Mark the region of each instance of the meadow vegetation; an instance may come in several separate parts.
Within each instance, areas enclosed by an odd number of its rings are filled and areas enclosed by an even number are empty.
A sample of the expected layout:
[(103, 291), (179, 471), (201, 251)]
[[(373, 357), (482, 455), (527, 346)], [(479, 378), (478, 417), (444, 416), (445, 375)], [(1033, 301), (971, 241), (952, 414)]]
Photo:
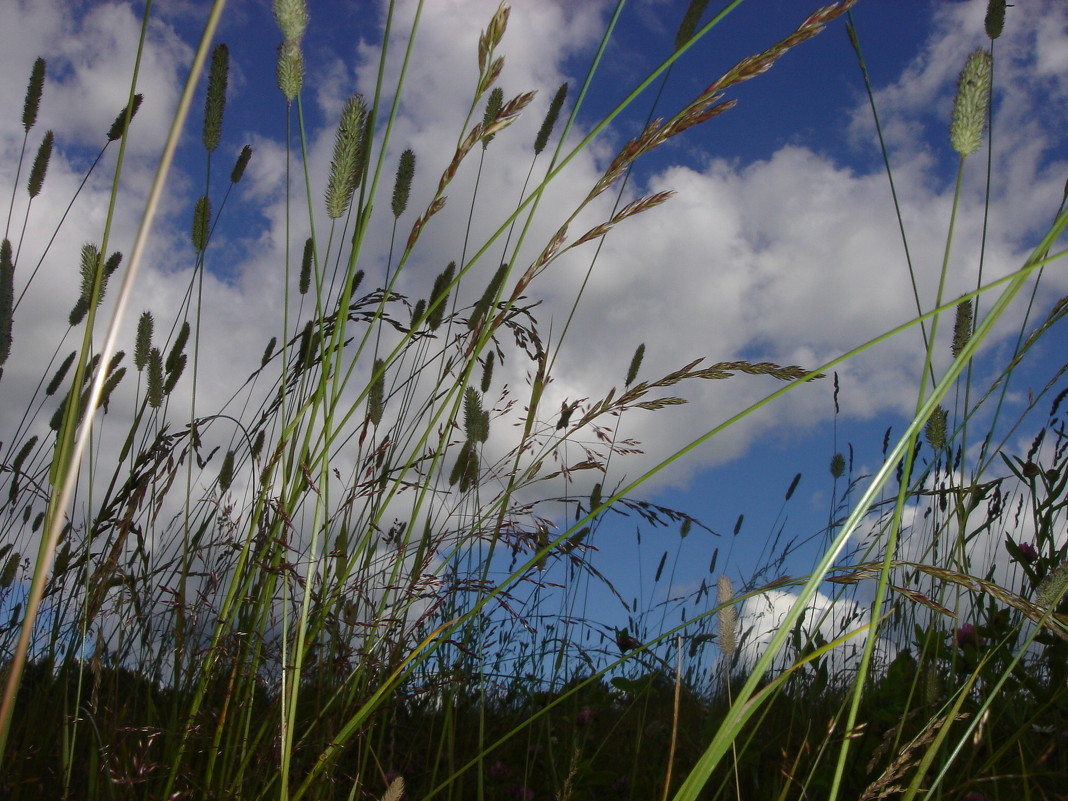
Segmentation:
[[(780, 553), (743, 586), (712, 573), (696, 592), (673, 602), (679, 626), (659, 610), (632, 608), (628, 629), (600, 627), (584, 604), (589, 582), (616, 590), (593, 564), (597, 531), (617, 520), (687, 535), (703, 521), (641, 498), (643, 477), (623, 482), (618, 468), (641, 444), (616, 436), (621, 415), (672, 412), (695, 383), (777, 378), (781, 388), (758, 405), (837, 377), (834, 370), (872, 342), (823, 365), (782, 365), (715, 354), (648, 377), (639, 341), (620, 362), (617, 387), (602, 397), (550, 407), (541, 401), (559, 351), (582, 344), (542, 327), (536, 300), (562, 254), (593, 243), (655, 208), (670, 214), (670, 192), (625, 199), (626, 175), (646, 153), (731, 109), (729, 92), (829, 25), (849, 26), (850, 0), (815, 10), (789, 36), (734, 66), (681, 109), (657, 109), (645, 129), (621, 148), (565, 223), (525, 264), (517, 257), (547, 186), (569, 178), (565, 168), (695, 44), (718, 30), (695, 1), (681, 21), (674, 54), (602, 121), (579, 126), (585, 87), (535, 87), (509, 98), (497, 86), (507, 52), (509, 9), (488, 7), (466, 119), (431, 197), (410, 192), (420, 155), (390, 142), (406, 78), (345, 103), (327, 185), (316, 186), (306, 170), (302, 96), (317, 77), (304, 71), (305, 0), (273, 0), (281, 39), (276, 77), (290, 164), (286, 188), (293, 228), (311, 227), (307, 241), (291, 241), (274, 337), (248, 359), (223, 409), (198, 404), (203, 276), (253, 150), (243, 147), (221, 197), (207, 179), (189, 229), (198, 266), (181, 309), (125, 307), (192, 98), (203, 98), (202, 135), (207, 176), (220, 169), (230, 52), (213, 37), (222, 4), (212, 9), (138, 237), (126, 257), (109, 241), (110, 221), (81, 254), (81, 294), (18, 428), (0, 434), (0, 679), (0, 793), (6, 798), (557, 799), (1068, 798), (1068, 565), (1065, 395), (1062, 367), (1017, 412), (1005, 398), (1010, 378), (1068, 311), (1067, 297), (1027, 324), (993, 385), (978, 385), (968, 365), (1010, 303), (1033, 292), (1068, 217), (1062, 207), (1023, 265), (963, 297), (918, 297), (916, 319), (885, 336), (923, 336), (926, 359), (910, 426), (884, 443), (880, 470), (859, 476), (845, 454), (827, 454), (838, 503), (811, 575), (782, 575)], [(445, 258), (413, 298), (398, 289), (442, 206), (470, 202), (446, 191), (531, 104), (534, 89), (555, 97), (533, 147), (530, 183), (493, 235)], [(45, 291), (18, 257), (56, 221), (36, 220), (31, 202), (22, 221), (9, 210), (0, 263), (0, 365), (9, 372), (19, 357), (20, 298)], [(962, 170), (972, 169), (988, 123), (992, 56), (980, 50), (963, 67), (950, 135)], [(34, 128), (49, 69), (42, 59), (33, 66), (24, 106), (26, 188), (31, 199), (45, 187), (53, 137)], [(741, 604), (786, 589), (797, 599), (768, 646), (748, 660)], [(830, 639), (811, 621), (815, 592), (869, 602)], [(389, 226), (394, 245), (382, 285), (369, 285), (363, 251), (371, 226)], [(101, 146), (121, 149), (141, 104), (135, 69), (128, 99)], [(580, 227), (593, 201), (608, 192), (621, 198), (610, 217)], [(986, 32), (996, 40), (1007, 4), (991, 0)], [(1035, 429), (1028, 451), (1014, 454), (1005, 433)], [(117, 348), (125, 318), (138, 319), (129, 354)], [(381, 51), (420, 40), (394, 36), (391, 9)], [(980, 536), (1004, 544), (997, 557), (969, 550)], [(952, 319), (952, 364), (935, 357)], [(568, 488), (576, 475), (598, 476), (589, 495)], [(693, 433), (693, 448), (735, 422)], [(129, 425), (101, 436), (105, 414)], [(528, 376), (525, 384), (502, 382), (503, 368)], [(20, 374), (0, 374), (0, 392)]]

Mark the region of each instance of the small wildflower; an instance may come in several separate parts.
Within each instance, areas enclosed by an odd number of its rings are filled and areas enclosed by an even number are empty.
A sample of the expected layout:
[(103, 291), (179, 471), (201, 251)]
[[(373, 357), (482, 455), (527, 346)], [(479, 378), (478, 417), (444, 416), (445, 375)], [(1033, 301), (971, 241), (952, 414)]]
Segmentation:
[(975, 626), (970, 623), (966, 623), (957, 628), (954, 639), (957, 646), (960, 647), (973, 646), (978, 647), (983, 644), (983, 640), (977, 631)]
[(502, 760), (496, 760), (489, 768), (489, 775), (494, 778), (507, 778), (512, 775), (512, 771)]
[(584, 704), (578, 711), (576, 715), (576, 724), (580, 726), (584, 726), (588, 724), (592, 717), (592, 710), (590, 706)]
[(1025, 562), (1032, 563), (1034, 562), (1040, 557), (1035, 547), (1030, 543), (1021, 543), (1017, 546)]
[(616, 632), (616, 644), (622, 653), (641, 647), (641, 643), (637, 639), (630, 635), (627, 628)]

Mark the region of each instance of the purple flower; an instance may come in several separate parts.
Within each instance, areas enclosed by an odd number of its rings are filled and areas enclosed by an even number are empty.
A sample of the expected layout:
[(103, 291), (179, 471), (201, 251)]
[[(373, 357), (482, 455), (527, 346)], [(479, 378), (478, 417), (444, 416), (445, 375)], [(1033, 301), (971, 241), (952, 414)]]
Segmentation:
[(1039, 557), (1038, 551), (1036, 549), (1031, 543), (1020, 543), (1017, 545), (1023, 560), (1029, 563), (1035, 562)]
[(983, 640), (977, 631), (974, 625), (970, 623), (966, 623), (957, 628), (955, 635), (955, 643), (962, 648), (969, 645), (977, 647), (982, 645)]
[(589, 723), (589, 722), (592, 717), (592, 709), (587, 705), (583, 705), (578, 711), (576, 715), (576, 723), (580, 726), (584, 726)]
[(533, 801), (534, 797), (534, 791), (524, 785), (511, 785), (508, 789), (509, 796), (517, 801)]

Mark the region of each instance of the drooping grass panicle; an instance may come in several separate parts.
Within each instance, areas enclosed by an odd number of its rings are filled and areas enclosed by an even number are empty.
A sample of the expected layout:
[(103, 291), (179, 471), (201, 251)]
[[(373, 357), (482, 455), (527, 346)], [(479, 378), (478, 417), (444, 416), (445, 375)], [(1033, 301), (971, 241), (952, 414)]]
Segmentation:
[(969, 56), (959, 76), (950, 127), (950, 141), (952, 146), (963, 158), (974, 152), (980, 147), (987, 122), (987, 111), (990, 97), (992, 76), (992, 58), (988, 52), (978, 49)]
[(534, 154), (539, 156), (546, 146), (554, 128), (568, 91), (568, 83), (564, 81), (558, 89), (551, 100), (548, 110), (536, 137), (534, 145)]
[(480, 97), (485, 91), (491, 87), (502, 70), (504, 61), (503, 57), (499, 57), (490, 62), (490, 58), (502, 39), (507, 27), (510, 10), (502, 1), (486, 29), (481, 33), (478, 48), (478, 61), (480, 80), (476, 94), (476, 98)]
[(333, 156), (325, 195), (327, 212), (330, 219), (337, 219), (344, 215), (359, 184), (362, 165), (363, 140), (365, 131), (366, 105), (362, 96), (358, 92), (346, 102), (335, 137)]
[(109, 142), (116, 141), (122, 137), (127, 125), (127, 117), (131, 123), (142, 104), (144, 98), (143, 94), (139, 93), (134, 95), (131, 105), (124, 108), (114, 120), (107, 134), (107, 138)]
[(137, 370), (141, 372), (148, 363), (151, 348), (154, 324), (154, 319), (151, 311), (144, 311), (138, 321), (135, 341), (134, 358), (134, 363)]
[(203, 142), (206, 150), (211, 154), (217, 148), (220, 140), (228, 84), (229, 50), (225, 43), (219, 43), (212, 52), (205, 103), (203, 131)]
[(12, 257), (12, 248), (9, 240), (5, 237), (0, 245), (0, 367), (4, 364), (10, 355), (12, 342), (14, 298), (14, 265)]
[(30, 172), (27, 188), (30, 197), (35, 198), (41, 191), (48, 167), (53, 147), (54, 135), (50, 129), (45, 135), (38, 150)]
[(416, 158), (414, 152), (410, 149), (406, 149), (400, 156), (395, 181), (391, 206), (394, 217), (398, 218), (406, 211), (415, 170)]
[(230, 180), (231, 184), (237, 184), (242, 178), (253, 153), (251, 146), (246, 144), (241, 151), (231, 173)]
[(37, 119), (46, 71), (46, 62), (44, 58), (37, 57), (32, 68), (25, 98), (22, 119), (24, 130), (28, 133), (35, 123)]

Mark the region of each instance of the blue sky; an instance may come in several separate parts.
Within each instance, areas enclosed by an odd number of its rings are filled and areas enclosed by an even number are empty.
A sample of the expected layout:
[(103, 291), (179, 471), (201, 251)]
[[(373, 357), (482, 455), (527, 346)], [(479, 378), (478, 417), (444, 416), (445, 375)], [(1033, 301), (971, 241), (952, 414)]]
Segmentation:
[[(729, 90), (738, 107), (668, 143), (639, 164), (627, 193), (677, 190), (670, 203), (628, 221), (607, 239), (557, 363), (557, 381), (546, 402), (598, 397), (621, 382), (635, 346), (648, 347), (642, 378), (659, 376), (693, 359), (770, 361), (814, 367), (916, 315), (902, 245), (860, 71), (842, 19), (786, 55), (769, 73)], [(853, 477), (877, 468), (885, 430), (900, 430), (916, 398), (923, 352), (917, 329), (841, 366), (836, 446), (831, 378), (801, 388), (664, 470), (646, 487), (653, 500), (691, 513), (724, 536), (691, 533), (672, 581), (680, 593), (705, 579), (714, 547), (720, 550), (716, 569), (742, 582), (765, 560), (768, 534), (820, 544), (831, 504), (830, 458), (854, 446)], [(273, 77), (278, 34), (266, 0), (231, 4), (217, 36), (232, 49), (229, 100), (213, 190), (220, 191), (239, 148), (249, 142), (256, 151), (207, 264), (212, 272), (205, 312), (216, 349), (205, 363), (198, 407), (228, 399), (236, 365), (258, 360), (268, 337), (259, 310), (277, 304), (282, 256), (283, 108)], [(852, 13), (886, 132), (925, 308), (931, 304), (945, 240), (957, 160), (946, 136), (956, 77), (969, 51), (986, 44), (982, 22), (986, 3), (860, 0)], [(126, 95), (141, 10), (138, 4), (15, 0), (0, 10), (0, 102), (20, 109), (28, 70), (38, 55), (49, 60), (48, 82), (30, 147), (47, 127), (56, 131), (57, 148), (44, 194), (34, 203), (33, 220), (56, 221)], [(992, 278), (1018, 266), (1060, 201), (1068, 165), (1065, 135), (1068, 112), (1068, 11), (1062, 2), (1042, 0), (1009, 7), (1004, 36), (996, 43), (994, 180), (984, 270)], [(512, 203), (528, 167), (530, 143), (554, 89), (564, 80), (579, 86), (612, 4), (516, 0), (503, 44), (505, 95), (538, 89), (532, 109), (487, 150), (474, 233), (482, 236), (499, 225), (498, 206)], [(485, 0), (427, 0), (391, 151), (413, 147), (420, 163), (405, 224), (410, 224), (448, 161), (472, 90), (477, 36), (497, 5)], [(312, 3), (304, 103), (313, 180), (324, 181), (337, 113), (351, 91), (373, 92), (382, 3)], [(115, 242), (127, 250), (207, 4), (191, 0), (159, 4), (149, 35), (141, 87), (147, 101), (133, 128)], [(4, 368), (5, 406), (17, 410), (57, 345), (57, 324), (77, 295), (72, 266), (82, 242), (98, 239), (107, 181), (103, 172), (87, 187), (16, 320), (16, 341), (40, 343), (21, 363)], [(675, 65), (654, 113), (669, 115), (742, 57), (761, 51), (791, 31), (819, 3), (808, 0), (749, 0)], [(614, 463), (610, 481), (634, 477), (779, 385), (743, 377), (680, 389), (689, 405), (652, 414), (637, 409), (625, 417), (622, 433), (641, 441), (646, 454)], [(198, 100), (132, 308), (177, 308), (193, 261), (185, 223), (203, 180)], [(669, 52), (684, 4), (679, 0), (630, 0), (577, 125), (584, 132)], [(665, 547), (670, 568), (677, 533), (643, 532), (643, 556), (635, 559), (633, 522), (606, 525), (598, 534), (596, 564), (620, 583), (624, 597), (652, 595), (651, 576)], [(579, 200), (620, 146), (643, 126), (659, 82), (571, 168), (532, 231), (531, 257), (554, 229), (553, 212)], [(968, 162), (946, 297), (973, 288), (983, 220), (986, 145)], [(540, 323), (558, 332), (593, 252), (588, 248), (563, 261), (537, 290)], [(416, 256), (408, 293), (458, 254), (466, 204), (455, 204), (428, 231), (436, 256)], [(9, 197), (23, 130), (13, 112), (0, 121), (0, 197)], [(988, 381), (1024, 318), (1018, 307), (987, 349), (979, 381)], [(1041, 386), (1062, 357), (1047, 343), (1037, 364), (1026, 364), (1020, 376)], [(381, 274), (390, 230), (384, 222), (366, 245), (367, 272)], [(1068, 288), (1062, 269), (1048, 270), (1038, 296), (1039, 315)], [(449, 189), (459, 199), (474, 185), (470, 162)], [(783, 567), (803, 574), (813, 557), (811, 547)], [(1011, 444), (1025, 448), (1037, 428), (1024, 426)], [(411, 19), (415, 3), (400, 2), (397, 26)], [(797, 473), (803, 476), (788, 505), (782, 499)], [(577, 497), (588, 494), (590, 481), (570, 488)], [(740, 514), (746, 518), (738, 538), (730, 534)], [(605, 618), (619, 619), (606, 599)]]

